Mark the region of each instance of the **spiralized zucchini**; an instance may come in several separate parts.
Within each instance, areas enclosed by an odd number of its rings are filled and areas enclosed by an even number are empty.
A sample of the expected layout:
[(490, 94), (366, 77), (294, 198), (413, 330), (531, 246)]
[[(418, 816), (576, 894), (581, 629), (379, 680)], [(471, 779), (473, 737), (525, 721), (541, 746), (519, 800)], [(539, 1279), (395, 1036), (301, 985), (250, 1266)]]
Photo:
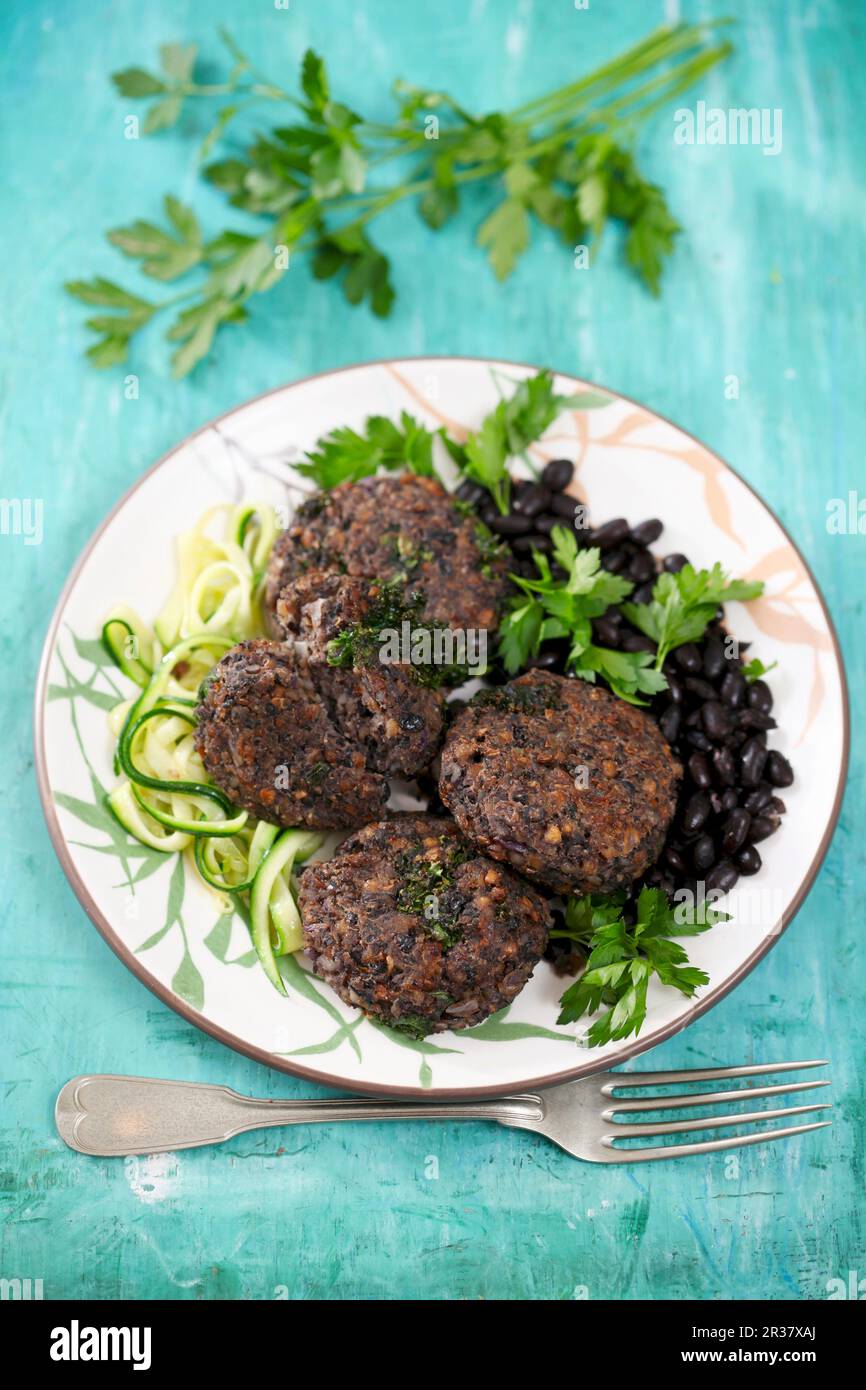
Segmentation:
[(319, 848), (324, 837), (299, 830), (283, 830), (239, 811), (210, 780), (194, 744), (195, 708), (201, 683), (224, 653), (241, 640), (261, 635), (260, 594), (267, 562), (277, 530), (276, 514), (268, 505), (254, 503), (233, 507), (221, 504), (206, 511), (194, 527), (177, 538), (178, 576), (173, 592), (151, 631), (134, 610), (123, 604), (111, 610), (102, 627), (102, 643), (120, 671), (140, 689), (137, 695), (116, 705), (109, 715), (109, 727), (116, 740), (115, 767), (123, 779), (108, 797), (108, 805), (125, 829), (143, 844), (166, 853), (188, 852), (200, 878), (224, 902), (248, 897), (251, 936), (266, 975), (281, 993), (285, 993), (276, 958), (302, 948), (302, 935), (292, 868)]

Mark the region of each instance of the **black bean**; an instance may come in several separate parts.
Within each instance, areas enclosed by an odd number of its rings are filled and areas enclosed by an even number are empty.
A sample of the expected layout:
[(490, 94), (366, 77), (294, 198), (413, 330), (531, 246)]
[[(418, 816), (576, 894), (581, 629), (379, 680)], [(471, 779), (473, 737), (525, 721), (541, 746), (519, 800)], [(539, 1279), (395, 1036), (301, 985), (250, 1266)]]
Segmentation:
[(630, 597), (630, 601), (639, 604), (649, 603), (652, 599), (653, 583), (648, 582), (636, 588)]
[(736, 781), (736, 764), (734, 756), (728, 748), (718, 748), (713, 753), (712, 762), (715, 779), (720, 786), (733, 786)]
[(533, 548), (546, 553), (550, 551), (552, 543), (550, 537), (539, 533), (530, 534), (513, 538), (511, 549), (518, 555), (529, 554)]
[(776, 811), (780, 815), (784, 815), (787, 809), (785, 802), (776, 796), (773, 796), (769, 804), (772, 809)]
[(715, 701), (717, 698), (717, 693), (711, 684), (699, 676), (687, 676), (685, 682), (686, 689), (703, 701)]
[(515, 536), (527, 534), (533, 529), (533, 521), (528, 517), (514, 513), (507, 515), (496, 515), (487, 523), (492, 531), (499, 535), (506, 536)]
[(686, 723), (687, 727), (692, 728), (700, 727), (701, 723), (701, 711), (700, 706), (696, 708), (693, 708), (686, 718)]
[(743, 803), (745, 808), (750, 814), (755, 815), (759, 813), (769, 805), (772, 799), (772, 791), (768, 784), (763, 783), (748, 795)]
[(592, 621), (593, 636), (599, 644), (609, 647), (615, 647), (619, 645), (620, 633), (618, 624), (605, 615)]
[(562, 660), (561, 653), (555, 650), (546, 650), (540, 652), (535, 658), (531, 659), (527, 662), (527, 667), (535, 669), (552, 669), (558, 667)]
[(734, 807), (722, 827), (722, 837), (721, 841), (723, 852), (727, 855), (732, 855), (743, 846), (747, 838), (751, 823), (751, 817), (745, 809), (738, 807)]
[(668, 680), (668, 690), (671, 700), (678, 704), (684, 703), (685, 695), (685, 689), (683, 684), (676, 676), (671, 676), (667, 678)]
[(558, 517), (568, 519), (573, 522), (575, 514), (575, 509), (578, 504), (574, 497), (564, 493), (557, 493), (550, 498), (548, 510)]
[(628, 577), (637, 584), (643, 583), (655, 577), (655, 563), (651, 554), (645, 551), (639, 551), (632, 559), (628, 567)]
[(757, 680), (748, 687), (748, 703), (750, 707), (757, 709), (764, 713), (769, 713), (773, 705), (773, 694), (768, 685), (762, 680)]
[(630, 633), (624, 637), (621, 643), (622, 650), (628, 652), (644, 652), (655, 653), (656, 647), (652, 640), (640, 633)]
[(756, 787), (761, 781), (767, 757), (767, 751), (758, 736), (753, 736), (744, 744), (740, 753), (740, 780), (743, 787)]
[(750, 841), (759, 842), (769, 837), (777, 831), (781, 823), (780, 818), (774, 813), (768, 812), (752, 819), (750, 830)]
[(710, 738), (717, 741), (722, 739), (733, 730), (733, 723), (728, 709), (721, 703), (710, 699), (702, 708), (702, 721), (704, 729)]
[(489, 499), (489, 492), (478, 482), (474, 482), (468, 477), (455, 491), (455, 496), (472, 507), (477, 507), (479, 502), (484, 502), (485, 498)]
[(555, 526), (562, 526), (562, 518), (545, 513), (537, 517), (532, 519), (532, 525), (537, 532), (550, 535)]
[(670, 845), (665, 852), (664, 858), (667, 865), (679, 875), (687, 877), (689, 872), (687, 863), (679, 851)]
[(721, 700), (731, 709), (738, 709), (742, 707), (746, 698), (747, 683), (741, 672), (736, 670), (729, 670), (724, 676), (720, 689)]
[(665, 557), (662, 563), (663, 570), (670, 573), (677, 573), (689, 562), (686, 556), (680, 553), (674, 553)]
[(739, 876), (736, 866), (728, 860), (721, 860), (708, 874), (706, 880), (706, 888), (708, 892), (717, 891), (723, 893), (727, 893), (735, 886)]
[(666, 707), (659, 720), (659, 727), (663, 735), (669, 744), (675, 743), (680, 729), (680, 710), (676, 704), (672, 703)]
[(610, 573), (619, 573), (625, 568), (628, 563), (629, 558), (627, 554), (621, 550), (612, 550), (602, 555), (602, 567)]
[(699, 873), (705, 873), (713, 867), (716, 855), (714, 843), (710, 835), (702, 835), (695, 843), (692, 850), (693, 865)]
[(541, 474), (541, 483), (552, 492), (562, 492), (572, 480), (574, 469), (574, 463), (570, 460), (562, 458), (550, 460), (545, 466)]
[(534, 517), (545, 511), (549, 506), (551, 499), (549, 491), (544, 487), (538, 484), (531, 484), (522, 490), (515, 503), (515, 510), (522, 515), (529, 517)]
[(762, 866), (761, 856), (754, 846), (750, 845), (740, 849), (735, 858), (735, 863), (741, 874), (750, 876), (758, 872)]
[(766, 777), (772, 786), (782, 788), (790, 786), (794, 780), (794, 772), (788, 760), (777, 750), (772, 750), (768, 756), (766, 766)]
[(708, 762), (705, 756), (700, 752), (690, 755), (687, 766), (689, 775), (694, 784), (700, 789), (705, 790), (711, 786), (712, 779)]
[(722, 794), (719, 799), (719, 812), (726, 814), (732, 811), (736, 808), (738, 800), (738, 795), (736, 787), (728, 787)]
[(663, 531), (663, 523), (658, 519), (652, 518), (639, 523), (631, 529), (630, 536), (631, 540), (643, 547), (647, 547), (654, 543), (661, 535)]
[(690, 729), (686, 736), (686, 740), (690, 746), (704, 752), (710, 752), (713, 747), (708, 737), (698, 729)]
[(711, 808), (709, 798), (704, 791), (698, 791), (692, 795), (686, 805), (682, 815), (682, 827), (687, 834), (695, 834), (701, 829), (709, 816)]
[(722, 673), (724, 666), (724, 657), (722, 645), (719, 638), (711, 635), (706, 640), (703, 653), (703, 667), (705, 676), (711, 681), (716, 681)]
[(467, 479), (455, 491), (455, 497), (474, 506), (490, 495), (482, 485)]
[(746, 729), (753, 729), (766, 732), (778, 726), (772, 715), (764, 713), (757, 709), (748, 708), (738, 711), (737, 722), (740, 727)]
[(591, 533), (591, 544), (603, 551), (610, 550), (620, 545), (628, 537), (630, 528), (627, 521), (623, 518), (616, 518), (595, 529)]
[(702, 668), (702, 659), (698, 647), (692, 643), (688, 643), (677, 648), (674, 653), (674, 658), (679, 667), (688, 674), (697, 675)]

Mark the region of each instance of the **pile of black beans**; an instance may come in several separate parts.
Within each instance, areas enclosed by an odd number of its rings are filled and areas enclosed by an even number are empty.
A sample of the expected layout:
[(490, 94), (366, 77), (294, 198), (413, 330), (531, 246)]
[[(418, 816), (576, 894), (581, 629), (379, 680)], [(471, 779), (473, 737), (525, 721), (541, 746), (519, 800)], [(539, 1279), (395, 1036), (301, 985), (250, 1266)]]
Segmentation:
[[(724, 615), (721, 608), (700, 641), (675, 648), (663, 665), (669, 688), (653, 699), (650, 711), (684, 769), (676, 810), (661, 856), (644, 881), (669, 893), (703, 883), (705, 891), (730, 891), (741, 876), (755, 875), (763, 864), (758, 846), (777, 831), (786, 808), (780, 794), (795, 778), (789, 761), (777, 750), (768, 747), (768, 736), (775, 727), (772, 692), (764, 680), (747, 681), (742, 657), (749, 644), (734, 642), (723, 625)], [(574, 475), (571, 461), (559, 458), (548, 463), (537, 481), (516, 480), (509, 515), (500, 515), (483, 488), (466, 481), (456, 494), (476, 507), (482, 520), (512, 548), (516, 574), (537, 575), (530, 551), (550, 552), (553, 526), (574, 526), (576, 500), (564, 491)], [(591, 528), (583, 511), (575, 534), (579, 547), (599, 547), (603, 567), (634, 582), (631, 602), (648, 603), (658, 571), (678, 572), (688, 561), (684, 554), (669, 554), (659, 563), (649, 548), (662, 536), (663, 523), (654, 517), (632, 526), (622, 517)], [(624, 651), (655, 651), (655, 644), (631, 625), (616, 606), (592, 622), (596, 643)], [(544, 644), (532, 665), (564, 673), (569, 643), (557, 640)], [(508, 679), (504, 671), (492, 671), (492, 681)]]

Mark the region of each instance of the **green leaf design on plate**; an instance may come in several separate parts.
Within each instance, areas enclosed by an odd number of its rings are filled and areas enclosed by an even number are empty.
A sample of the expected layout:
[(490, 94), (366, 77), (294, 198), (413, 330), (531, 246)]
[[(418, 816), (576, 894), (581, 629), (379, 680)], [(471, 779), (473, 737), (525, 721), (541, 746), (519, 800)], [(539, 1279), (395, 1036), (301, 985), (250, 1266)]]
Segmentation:
[(462, 1031), (461, 1036), (491, 1042), (502, 1042), (524, 1040), (530, 1038), (541, 1038), (566, 1042), (576, 1046), (577, 1040), (573, 1035), (534, 1024), (505, 1021), (512, 1006), (508, 1004), (505, 1008), (492, 1015), (480, 1024)]
[(360, 1014), (356, 1019), (345, 1022), (327, 1039), (323, 1042), (306, 1046), (283, 1053), (278, 1055), (293, 1056), (319, 1054), (335, 1050), (346, 1040), (353, 1041), (352, 1034), (364, 1021), (364, 1015)]
[(179, 853), (175, 858), (175, 864), (170, 878), (165, 919), (161, 927), (136, 950), (137, 955), (153, 948), (176, 926), (180, 931), (183, 947), (181, 961), (171, 981), (172, 990), (196, 1009), (201, 1010), (204, 1006), (204, 981), (191, 956), (187, 935), (182, 916), (182, 909), (186, 879), (184, 858)]
[(422, 1087), (426, 1089), (432, 1085), (433, 1073), (427, 1058), (435, 1054), (461, 1054), (461, 1049), (438, 1046), (428, 1042), (426, 1038), (422, 1039), (412, 1038), (376, 1020), (368, 1018), (370, 1025), (394, 1043), (420, 1054), (422, 1058), (419, 1070), (419, 1081)]
[[(305, 998), (323, 1009), (338, 1024), (338, 1031), (342, 1030), (358, 1060), (362, 1060), (361, 1049), (354, 1035), (354, 1030), (347, 1028), (345, 1020), (337, 1007), (321, 993), (312, 982), (310, 974), (302, 968), (294, 955), (288, 955), (280, 958), (281, 971), (286, 982)], [(292, 1055), (291, 1053), (276, 1055)]]
[(229, 965), (237, 965), (248, 969), (257, 962), (256, 952), (251, 950), (239, 956), (229, 959), (228, 954), (230, 946), (232, 930), (232, 923), (236, 914), (231, 912), (220, 915), (212, 929), (204, 939), (204, 944), (221, 963)]
[(198, 1010), (202, 1010), (204, 1003), (204, 984), (201, 974), (193, 962), (184, 934), (184, 953), (181, 963), (172, 980), (171, 985), (173, 991)]
[(114, 660), (109, 654), (100, 638), (82, 638), (69, 629), (71, 633), (76, 652), (83, 659), (98, 667), (106, 667), (114, 670)]
[[(115, 838), (107, 822), (114, 819), (104, 805), (90, 803), (73, 796), (60, 792), (56, 792), (54, 798), (57, 804), (68, 811), (83, 823), (93, 829), (107, 831)], [(102, 848), (104, 852), (108, 847), (97, 847), (92, 848)], [(113, 825), (118, 826), (116, 820)]]
[(47, 699), (51, 701), (62, 698), (73, 699), (79, 696), (91, 704), (107, 712), (111, 710), (118, 702), (117, 696), (96, 690), (88, 685), (80, 684), (78, 688), (70, 686), (60, 686), (53, 684), (48, 686)]

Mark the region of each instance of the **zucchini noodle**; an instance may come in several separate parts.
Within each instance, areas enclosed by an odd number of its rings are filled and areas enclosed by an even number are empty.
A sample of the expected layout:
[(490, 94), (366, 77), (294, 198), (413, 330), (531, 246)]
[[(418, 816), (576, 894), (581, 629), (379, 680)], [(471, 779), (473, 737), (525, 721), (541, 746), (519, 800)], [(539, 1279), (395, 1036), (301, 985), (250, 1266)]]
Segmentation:
[(286, 994), (276, 959), (303, 947), (293, 868), (319, 848), (324, 837), (302, 830), (284, 830), (239, 811), (209, 777), (195, 746), (195, 711), (202, 683), (225, 652), (242, 640), (262, 635), (260, 598), (268, 557), (278, 529), (274, 510), (265, 504), (215, 505), (177, 539), (178, 578), (170, 597), (151, 630), (133, 609), (123, 604), (112, 609), (102, 627), (102, 644), (122, 674), (138, 687), (138, 694), (111, 709), (108, 726), (115, 739), (115, 770), (122, 779), (108, 797), (109, 808), (128, 833), (150, 848), (166, 853), (187, 852), (202, 882), (220, 898), (222, 910), (247, 903), (251, 938), (268, 979), (282, 994)]

